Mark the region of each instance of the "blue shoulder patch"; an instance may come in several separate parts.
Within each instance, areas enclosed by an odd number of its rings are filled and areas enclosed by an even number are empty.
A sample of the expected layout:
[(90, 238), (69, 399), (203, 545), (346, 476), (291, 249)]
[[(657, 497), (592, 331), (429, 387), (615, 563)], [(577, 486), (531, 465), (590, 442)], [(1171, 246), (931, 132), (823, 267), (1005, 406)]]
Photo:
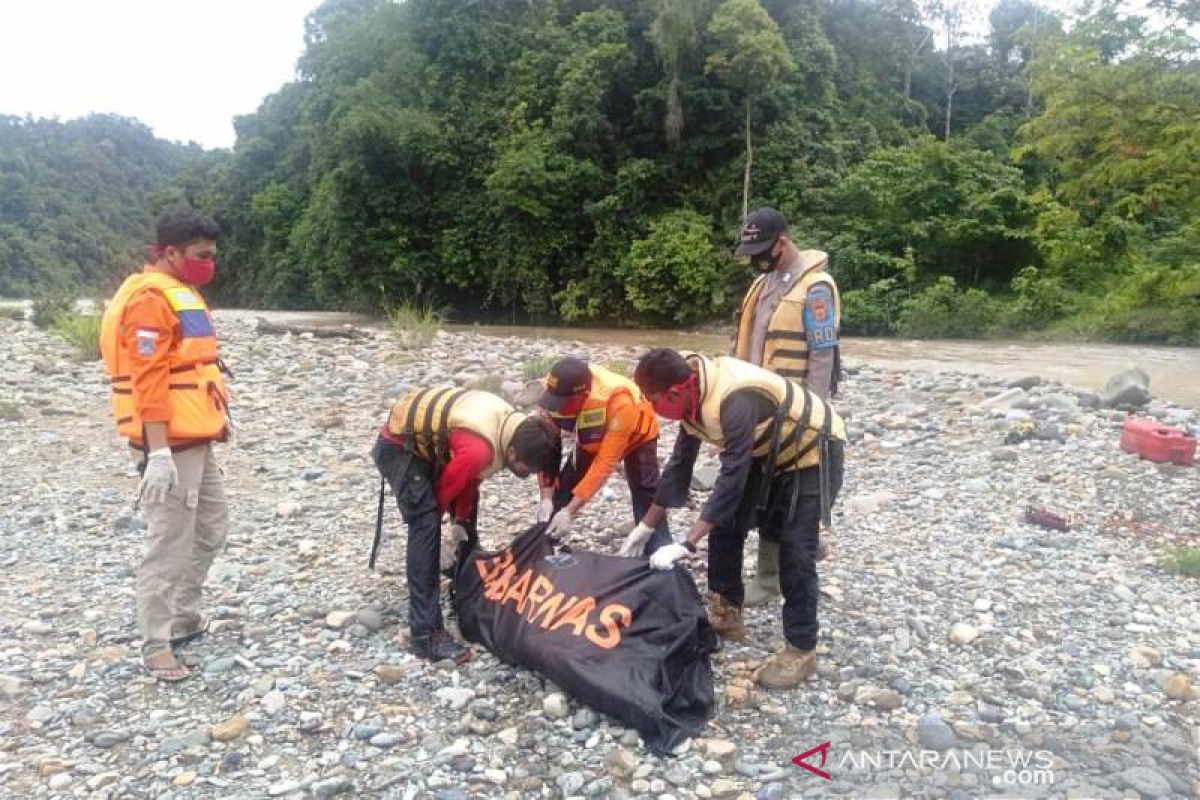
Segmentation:
[(833, 294), (829, 286), (823, 283), (818, 283), (809, 290), (806, 298), (803, 315), (806, 336), (810, 350), (830, 349), (839, 345)]

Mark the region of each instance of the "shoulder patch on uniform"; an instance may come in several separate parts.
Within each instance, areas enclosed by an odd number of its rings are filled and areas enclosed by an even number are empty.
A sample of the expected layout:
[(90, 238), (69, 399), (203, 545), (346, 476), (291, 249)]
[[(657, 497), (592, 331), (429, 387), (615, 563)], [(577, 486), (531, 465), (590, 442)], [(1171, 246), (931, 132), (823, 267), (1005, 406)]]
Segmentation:
[(804, 307), (804, 327), (810, 350), (832, 349), (838, 345), (836, 318), (833, 295), (829, 286), (819, 282), (808, 291)]
[(147, 357), (152, 356), (157, 348), (159, 334), (158, 329), (142, 327), (138, 327), (135, 332), (136, 336), (137, 351), (140, 356)]

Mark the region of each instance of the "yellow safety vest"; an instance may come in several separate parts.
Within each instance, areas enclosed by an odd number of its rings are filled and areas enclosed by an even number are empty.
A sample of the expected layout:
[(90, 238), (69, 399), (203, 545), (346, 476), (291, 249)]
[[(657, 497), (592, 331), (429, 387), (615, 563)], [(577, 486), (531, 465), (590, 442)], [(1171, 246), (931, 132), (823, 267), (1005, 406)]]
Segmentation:
[[(829, 404), (797, 382), (788, 380), (761, 367), (730, 357), (710, 358), (694, 354), (687, 356), (688, 363), (697, 372), (700, 406), (697, 420), (683, 420), (682, 425), (689, 433), (720, 448), (725, 446), (720, 420), (721, 405), (733, 392), (751, 389), (763, 395), (777, 407), (790, 397), (778, 436), (779, 443), (775, 463), (775, 471), (795, 470), (819, 465), (819, 436), (823, 430), (833, 440), (846, 441), (845, 423)], [(773, 444), (772, 430), (774, 418), (770, 417), (757, 424), (752, 457), (757, 459), (769, 457)]]
[(516, 429), (527, 417), (498, 396), (486, 391), (439, 387), (412, 390), (398, 400), (391, 409), (387, 424), (388, 433), (411, 444), (416, 455), (440, 468), (448, 462), (450, 454), (448, 440), (451, 429), (466, 429), (485, 439), (493, 450), (493, 462), (479, 476), (486, 479), (504, 467), (506, 450)]
[[(836, 327), (840, 328), (840, 297), (836, 283), (826, 270), (828, 255), (820, 250), (805, 250), (800, 252), (801, 276), (785, 294), (769, 320), (764, 343), (762, 367), (784, 377), (804, 381), (808, 374), (808, 341), (804, 323), (804, 307), (809, 290), (818, 282), (830, 285), (834, 298), (834, 318)], [(733, 356), (745, 361), (751, 361), (751, 334), (759, 298), (763, 290), (767, 276), (763, 275), (754, 282), (748, 291), (740, 310)]]

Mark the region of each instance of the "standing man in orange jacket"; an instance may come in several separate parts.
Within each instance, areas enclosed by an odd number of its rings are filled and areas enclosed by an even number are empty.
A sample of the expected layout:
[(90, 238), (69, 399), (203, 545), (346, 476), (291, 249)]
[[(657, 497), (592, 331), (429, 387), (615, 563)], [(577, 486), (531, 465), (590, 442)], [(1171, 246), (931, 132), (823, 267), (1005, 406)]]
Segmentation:
[(208, 619), (200, 610), (201, 590), (214, 557), (224, 544), (229, 521), (223, 477), (213, 454), (212, 442), (225, 441), (229, 432), (228, 399), (210, 313), (198, 289), (213, 278), (218, 226), (210, 219), (184, 204), (167, 208), (156, 220), (156, 244), (152, 246), (152, 262), (126, 279), (104, 312), (100, 345), (112, 387), (112, 405), (119, 433), (129, 441), (142, 476), (138, 494), (147, 522), (147, 543), (136, 577), (137, 614), (144, 665), (158, 681), (183, 681), (191, 672), (174, 655), (173, 648), (197, 638), (207, 631)]
[(603, 486), (620, 462), (624, 462), (636, 525), (617, 553), (624, 556), (648, 555), (672, 540), (665, 518), (653, 528), (641, 524), (640, 520), (652, 504), (659, 477), (657, 446), (659, 430), (653, 407), (632, 381), (602, 367), (591, 365), (577, 358), (564, 358), (554, 365), (545, 380), (546, 389), (537, 403), (550, 414), (561, 431), (573, 433), (576, 445), (572, 461), (561, 473), (556, 486), (544, 486), (540, 520), (549, 519), (548, 532), (561, 537), (568, 532), (581, 509)]

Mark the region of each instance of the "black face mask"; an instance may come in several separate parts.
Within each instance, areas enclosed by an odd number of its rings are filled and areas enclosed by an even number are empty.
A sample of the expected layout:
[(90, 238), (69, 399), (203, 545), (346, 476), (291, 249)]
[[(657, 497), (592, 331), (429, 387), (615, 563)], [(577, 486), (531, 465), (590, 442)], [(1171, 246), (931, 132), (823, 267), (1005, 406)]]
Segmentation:
[(782, 256), (782, 252), (776, 254), (772, 254), (769, 249), (766, 253), (750, 257), (750, 265), (756, 270), (762, 273), (768, 273), (773, 271), (777, 268)]

